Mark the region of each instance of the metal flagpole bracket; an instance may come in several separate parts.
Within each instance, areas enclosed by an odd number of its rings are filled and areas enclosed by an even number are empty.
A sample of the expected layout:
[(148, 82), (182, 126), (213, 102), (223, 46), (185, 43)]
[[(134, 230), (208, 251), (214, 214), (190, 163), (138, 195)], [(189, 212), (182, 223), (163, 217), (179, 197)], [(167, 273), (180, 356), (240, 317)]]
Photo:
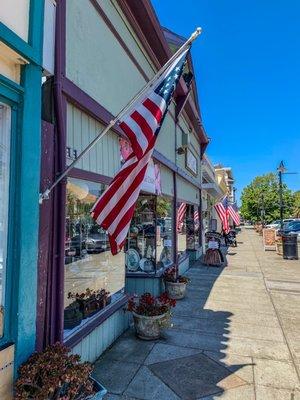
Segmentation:
[(69, 172), (79, 161), (100, 139), (119, 121), (135, 102), (143, 96), (153, 85), (162, 75), (177, 57), (186, 50), (187, 47), (201, 34), (202, 30), (199, 26), (191, 35), (189, 39), (180, 47), (166, 63), (150, 80), (129, 102), (117, 115), (114, 119), (110, 121), (109, 125), (101, 132), (94, 139), (78, 156), (61, 174), (53, 183), (51, 186), (42, 193), (39, 194), (39, 204), (42, 204), (44, 200), (48, 200), (51, 192), (57, 185)]
[(49, 199), (50, 191), (49, 189), (46, 189), (44, 192), (39, 194), (39, 204), (41, 205), (43, 202), (43, 200), (47, 200)]

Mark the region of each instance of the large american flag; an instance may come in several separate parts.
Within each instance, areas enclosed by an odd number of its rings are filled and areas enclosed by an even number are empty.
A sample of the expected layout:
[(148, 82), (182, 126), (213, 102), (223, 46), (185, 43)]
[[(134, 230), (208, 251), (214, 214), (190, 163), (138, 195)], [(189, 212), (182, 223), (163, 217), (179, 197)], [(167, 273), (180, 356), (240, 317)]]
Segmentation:
[(141, 185), (143, 181), (149, 161), (153, 152), (156, 139), (170, 103), (177, 84), (181, 76), (189, 48), (186, 48), (174, 61), (157, 81), (153, 83), (148, 92), (134, 103), (124, 117), (119, 121), (119, 125), (127, 136), (131, 144), (133, 150), (107, 189), (98, 200), (92, 208), (91, 213), (94, 220), (108, 232), (112, 254), (117, 254), (124, 245), (139, 194)]
[(228, 233), (229, 231), (229, 220), (228, 215), (229, 217), (228, 210), (228, 198), (226, 194), (221, 200), (221, 201), (214, 205), (214, 207), (222, 223), (223, 229), (225, 233)]
[(240, 225), (240, 218), (238, 208), (236, 202), (232, 203), (229, 203), (228, 208), (228, 212), (234, 222), (236, 226)]

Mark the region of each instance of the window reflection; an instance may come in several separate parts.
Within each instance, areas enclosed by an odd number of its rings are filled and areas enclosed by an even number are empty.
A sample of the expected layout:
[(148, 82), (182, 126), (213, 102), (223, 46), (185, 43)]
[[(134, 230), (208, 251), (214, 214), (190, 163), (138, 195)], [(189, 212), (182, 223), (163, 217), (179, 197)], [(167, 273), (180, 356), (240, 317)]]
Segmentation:
[(101, 291), (103, 288), (110, 296), (124, 288), (125, 277), (124, 258), (123, 251), (113, 257), (110, 251), (110, 247), (107, 233), (102, 228), (98, 226), (90, 216), (90, 211), (96, 200), (106, 190), (106, 185), (78, 179), (69, 178), (67, 185), (67, 204), (65, 250), (65, 307), (72, 303), (72, 298), (68, 298), (68, 293), (79, 294), (85, 293), (87, 289), (94, 291)]
[(177, 216), (176, 220), (177, 238), (177, 246), (178, 254), (179, 256), (183, 256), (185, 254), (187, 242), (186, 221), (187, 204), (184, 202), (179, 202), (177, 205)]
[(157, 241), (157, 266), (163, 267), (170, 266), (174, 261), (174, 241), (173, 204), (173, 200), (165, 196), (157, 197), (157, 204), (156, 208), (157, 214)]
[(140, 195), (136, 205), (134, 216), (133, 216), (125, 248), (126, 252), (126, 267), (128, 272), (141, 273), (154, 273), (158, 270), (173, 263), (174, 259), (174, 246), (173, 239), (174, 235), (173, 220), (173, 200), (165, 196)]
[(9, 176), (10, 170), (9, 166), (10, 156), (10, 137), (11, 115), (11, 111), (9, 107), (2, 103), (0, 103), (0, 337), (3, 336), (5, 293), (6, 260), (7, 254), (7, 242), (8, 220), (8, 211), (9, 189)]

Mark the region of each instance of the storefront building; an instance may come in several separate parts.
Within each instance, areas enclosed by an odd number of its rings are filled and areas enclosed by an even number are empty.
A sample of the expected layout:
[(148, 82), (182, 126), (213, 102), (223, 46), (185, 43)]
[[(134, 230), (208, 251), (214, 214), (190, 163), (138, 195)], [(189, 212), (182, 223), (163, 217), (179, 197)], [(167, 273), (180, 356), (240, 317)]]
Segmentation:
[[(214, 207), (215, 204), (225, 195), (226, 191), (224, 192), (218, 183), (217, 176), (214, 167), (211, 162), (207, 155), (204, 154), (202, 161), (202, 206), (203, 236), (203, 243), (205, 243), (205, 233), (209, 231), (214, 231), (221, 232), (221, 223), (217, 213)], [(205, 246), (203, 246), (203, 252), (205, 252)]]
[(27, 358), (35, 349), (36, 327), (37, 271), (39, 205), (38, 199), (40, 178), (41, 86), (42, 77), (43, 1), (12, 0), (1, 3), (0, 12), (0, 383), (0, 399), (10, 399), (13, 374), (19, 364)]
[[(44, 202), (41, 208), (39, 293), (37, 326), (38, 330), (37, 343), (41, 346), (61, 340), (86, 360), (94, 361), (128, 326), (128, 318), (124, 311), (128, 293), (142, 293), (146, 291), (157, 294), (162, 291), (162, 273), (167, 266), (176, 264), (181, 273), (189, 267), (190, 261), (201, 256), (201, 212), (200, 205), (201, 159), (208, 141), (201, 123), (195, 82), (191, 81), (192, 73), (192, 61), (190, 57), (183, 76), (160, 132), (154, 153), (136, 207), (124, 251), (112, 257), (106, 232), (92, 221), (90, 214), (91, 207), (107, 186), (120, 167), (129, 145), (119, 127), (115, 126), (76, 166), (65, 181), (56, 188), (49, 201)], [(76, 158), (80, 153), (169, 58), (174, 51), (184, 40), (171, 32), (163, 32), (149, 0), (144, 2), (116, 0), (102, 2), (94, 0), (82, 2), (60, 0), (57, 4), (55, 74), (44, 83), (44, 124), (43, 139), (48, 151), (42, 151), (43, 175), (44, 185)], [(102, 310), (88, 313), (76, 322), (68, 317), (76, 293), (88, 295), (92, 291), (104, 293)]]

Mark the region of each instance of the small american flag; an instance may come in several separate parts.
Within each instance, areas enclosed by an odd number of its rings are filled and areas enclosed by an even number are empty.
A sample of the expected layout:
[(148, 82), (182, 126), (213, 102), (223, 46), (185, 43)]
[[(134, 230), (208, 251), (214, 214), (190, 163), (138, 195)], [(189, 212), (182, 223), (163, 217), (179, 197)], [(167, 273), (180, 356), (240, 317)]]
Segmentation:
[(220, 202), (214, 205), (214, 207), (222, 223), (223, 229), (225, 233), (228, 233), (229, 231), (229, 227), (228, 208), (228, 200), (227, 196), (228, 195), (224, 196)]
[(177, 232), (181, 232), (182, 230), (184, 220), (186, 213), (187, 204), (184, 202), (182, 202), (179, 206), (177, 212), (177, 221), (176, 219)]
[(234, 222), (236, 226), (240, 225), (240, 218), (238, 208), (236, 202), (232, 203), (231, 202), (228, 206), (228, 212)]
[(148, 164), (152, 154), (157, 136), (159, 132), (177, 84), (181, 76), (189, 48), (181, 53), (157, 81), (153, 83), (148, 92), (134, 103), (126, 114), (119, 123), (120, 126), (128, 138), (133, 150), (120, 170), (114, 178), (111, 184), (94, 205), (91, 211), (92, 218), (108, 232), (112, 254), (116, 254), (121, 250), (124, 245), (139, 194), (141, 185), (144, 179)]

